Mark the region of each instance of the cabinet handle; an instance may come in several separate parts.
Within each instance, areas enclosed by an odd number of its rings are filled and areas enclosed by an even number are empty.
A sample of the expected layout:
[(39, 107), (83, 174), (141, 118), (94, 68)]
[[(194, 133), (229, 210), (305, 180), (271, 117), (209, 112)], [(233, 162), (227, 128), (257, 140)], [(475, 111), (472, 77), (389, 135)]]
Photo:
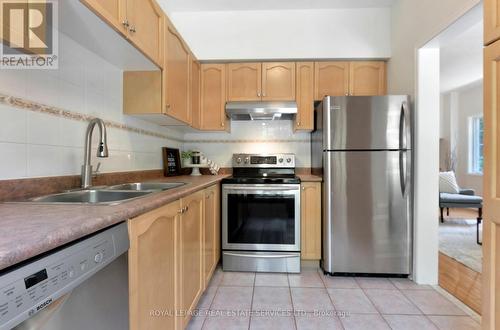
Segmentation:
[(295, 125), (300, 126), (300, 121), (297, 121), (297, 124)]
[(129, 30), (131, 33), (135, 33), (136, 31), (136, 29), (134, 25), (132, 25)]
[(183, 212), (183, 208), (179, 209), (177, 212), (178, 214), (182, 214)]
[(224, 127), (225, 123), (224, 125), (224, 122), (221, 122), (221, 126)]
[(123, 26), (128, 28), (129, 27), (129, 23), (127, 19), (125, 19), (122, 23)]
[(305, 189), (305, 187), (300, 188), (304, 191)]
[(260, 97), (261, 97), (261, 93), (259, 92), (257, 92), (257, 96)]
[(184, 207), (185, 211), (183, 212), (187, 212), (189, 209), (189, 207), (187, 206)]
[(166, 104), (166, 111), (169, 111), (171, 106), (169, 105), (171, 104)]

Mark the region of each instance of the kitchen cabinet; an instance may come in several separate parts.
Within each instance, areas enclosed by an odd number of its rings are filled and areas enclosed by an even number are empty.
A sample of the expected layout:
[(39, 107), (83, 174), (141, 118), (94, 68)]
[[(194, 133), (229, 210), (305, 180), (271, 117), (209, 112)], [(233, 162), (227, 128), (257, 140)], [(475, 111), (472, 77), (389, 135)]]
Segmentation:
[(315, 99), (319, 101), (323, 99), (325, 95), (336, 96), (349, 95), (349, 62), (339, 62), (335, 61), (333, 62), (315, 62)]
[(130, 248), (128, 253), (129, 273), (129, 299), (130, 329), (134, 330), (147, 329), (175, 329), (175, 316), (151, 317), (150, 312), (155, 310), (166, 311), (174, 311), (176, 307), (175, 295), (174, 291), (177, 286), (176, 270), (177, 236), (178, 228), (181, 218), (181, 204), (179, 200), (128, 221), (130, 244)]
[(302, 182), (301, 185), (301, 259), (308, 260), (321, 260), (321, 182)]
[(262, 65), (262, 101), (278, 101), (295, 100), (295, 70), (296, 70), (294, 62), (264, 62)]
[(488, 45), (500, 39), (500, 0), (484, 0), (483, 6), (484, 18), (484, 45)]
[(382, 95), (386, 94), (386, 74), (385, 70), (386, 64), (382, 61), (356, 61), (350, 63), (349, 78), (349, 87), (350, 95), (365, 96)]
[(220, 189), (218, 185), (215, 185), (204, 190), (204, 270), (204, 287), (207, 287), (213, 273), (218, 263), (220, 256)]
[(227, 66), (227, 101), (282, 101), (295, 100), (295, 62), (265, 62), (263, 63), (229, 63)]
[(334, 61), (332, 62), (315, 62), (315, 99), (319, 101), (326, 95), (338, 96), (349, 95), (367, 96), (382, 95), (386, 94), (386, 64), (382, 61), (363, 61), (341, 62)]
[(297, 113), (294, 124), (294, 130), (314, 130), (314, 62), (296, 62), (296, 91)]
[(262, 68), (262, 63), (229, 63), (227, 66), (227, 101), (248, 101), (259, 100), (261, 99), (262, 81), (262, 76), (261, 72)]
[(190, 108), (192, 120), (192, 127), (199, 129), (201, 128), (201, 108), (200, 101), (201, 97), (200, 92), (201, 79), (201, 65), (196, 59), (192, 57), (190, 64), (190, 80), (191, 78), (190, 87)]
[(204, 196), (203, 191), (199, 191), (181, 199), (181, 207), (182, 213), (179, 222), (179, 233), (178, 238), (179, 244), (178, 248), (179, 252), (178, 259), (178, 277), (179, 281), (178, 290), (179, 299), (178, 310), (187, 314), (180, 316), (180, 327), (184, 329), (187, 325), (191, 317), (190, 312), (195, 309), (204, 287), (203, 280), (203, 202)]
[(219, 131), (223, 131), (229, 129), (229, 124), (225, 114), (226, 92), (226, 64), (201, 64), (201, 97), (200, 106), (201, 110), (200, 117), (200, 129), (204, 130)]
[(165, 61), (163, 73), (164, 84), (163, 85), (165, 113), (174, 118), (187, 124), (191, 124), (191, 115), (189, 106), (190, 74), (189, 70), (191, 58), (190, 52), (187, 46), (172, 24), (168, 23), (165, 32), (166, 38)]
[(163, 12), (155, 0), (82, 0), (80, 1), (113, 28), (119, 32), (134, 44), (137, 49), (138, 49), (160, 67), (162, 67), (163, 57), (164, 21), (165, 17)]

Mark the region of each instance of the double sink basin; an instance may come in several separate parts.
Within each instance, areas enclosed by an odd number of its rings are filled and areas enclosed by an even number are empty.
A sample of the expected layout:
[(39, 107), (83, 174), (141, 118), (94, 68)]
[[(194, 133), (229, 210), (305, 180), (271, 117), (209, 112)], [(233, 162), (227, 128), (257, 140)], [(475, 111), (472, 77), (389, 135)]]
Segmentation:
[(151, 194), (157, 192), (173, 189), (185, 185), (185, 183), (177, 182), (142, 182), (140, 183), (128, 183), (103, 187), (72, 191), (44, 196), (33, 198), (27, 201), (31, 203), (56, 204), (64, 204), (68, 203), (75, 204), (115, 205)]

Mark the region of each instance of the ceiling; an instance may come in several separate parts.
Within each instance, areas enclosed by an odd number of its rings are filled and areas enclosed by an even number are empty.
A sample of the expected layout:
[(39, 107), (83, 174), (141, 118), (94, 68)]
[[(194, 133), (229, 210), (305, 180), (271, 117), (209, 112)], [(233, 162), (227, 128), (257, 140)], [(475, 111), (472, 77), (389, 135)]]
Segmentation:
[(441, 92), (444, 93), (464, 86), (482, 79), (483, 75), (483, 22), (481, 21), (457, 36), (445, 44), (440, 44), (440, 78)]
[(396, 0), (159, 0), (160, 5), (169, 13), (187, 11), (234, 11), (257, 10), (281, 10), (304, 9), (327, 9), (350, 8), (373, 8), (390, 7)]

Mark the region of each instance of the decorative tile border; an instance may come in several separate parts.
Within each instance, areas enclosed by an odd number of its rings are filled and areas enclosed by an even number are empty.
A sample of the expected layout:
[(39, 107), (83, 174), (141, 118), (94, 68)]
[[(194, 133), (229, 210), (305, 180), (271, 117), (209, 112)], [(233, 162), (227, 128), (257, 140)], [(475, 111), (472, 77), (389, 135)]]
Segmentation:
[(238, 139), (232, 140), (228, 139), (198, 140), (184, 140), (184, 143), (203, 143), (207, 144), (212, 143), (224, 144), (237, 143), (310, 143), (310, 139), (295, 139), (272, 139), (268, 140), (256, 139)]
[[(19, 109), (42, 113), (52, 115), (70, 120), (81, 121), (90, 121), (95, 118), (94, 116), (71, 111), (60, 108), (39, 103), (21, 98), (0, 93), (0, 104), (8, 105), (13, 107)], [(106, 126), (111, 128), (120, 129), (137, 134), (166, 139), (182, 143), (184, 140), (179, 138), (144, 129), (139, 128), (108, 120), (104, 120)]]

